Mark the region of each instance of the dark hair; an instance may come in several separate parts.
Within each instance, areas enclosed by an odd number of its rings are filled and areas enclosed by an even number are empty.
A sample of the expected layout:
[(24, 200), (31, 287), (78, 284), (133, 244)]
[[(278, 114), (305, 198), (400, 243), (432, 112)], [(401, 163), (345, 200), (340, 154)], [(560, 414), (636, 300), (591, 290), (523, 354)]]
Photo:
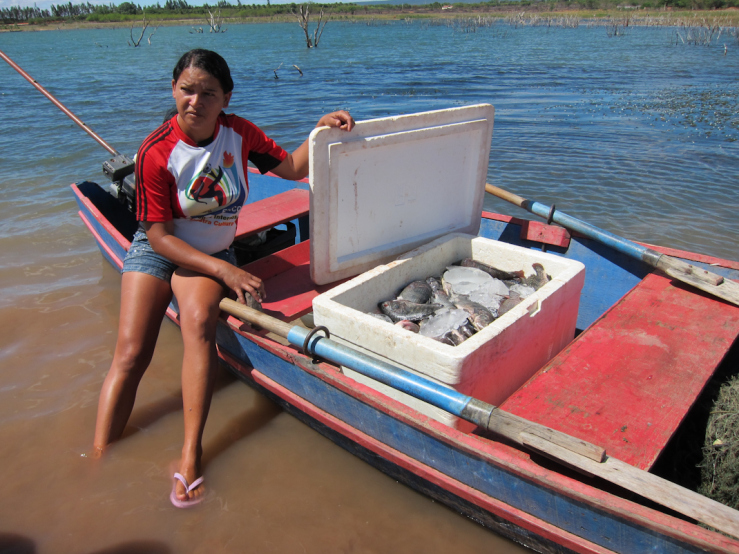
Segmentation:
[(219, 81), (224, 93), (228, 93), (232, 91), (234, 86), (229, 67), (227, 63), (220, 55), (215, 52), (203, 49), (193, 49), (182, 56), (177, 63), (173, 71), (173, 79), (176, 83), (183, 71), (189, 67), (197, 68), (207, 72)]

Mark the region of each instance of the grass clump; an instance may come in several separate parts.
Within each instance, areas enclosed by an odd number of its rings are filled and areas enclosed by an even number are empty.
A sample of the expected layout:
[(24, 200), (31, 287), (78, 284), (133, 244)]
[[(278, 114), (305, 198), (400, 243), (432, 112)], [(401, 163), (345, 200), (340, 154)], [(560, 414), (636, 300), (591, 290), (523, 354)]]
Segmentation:
[(708, 422), (703, 450), (704, 458), (701, 467), (701, 483), (697, 492), (735, 509), (739, 509), (739, 376), (734, 376), (721, 386), (718, 397), (711, 411)]

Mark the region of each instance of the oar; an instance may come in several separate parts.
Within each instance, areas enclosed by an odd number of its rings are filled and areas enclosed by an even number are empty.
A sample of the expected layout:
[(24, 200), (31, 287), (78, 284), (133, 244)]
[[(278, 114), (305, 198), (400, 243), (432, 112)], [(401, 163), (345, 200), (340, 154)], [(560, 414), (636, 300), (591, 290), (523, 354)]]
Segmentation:
[(506, 412), (492, 405), (438, 384), (430, 380), (357, 351), (318, 334), (312, 330), (286, 323), (229, 299), (223, 299), (220, 304), (222, 310), (242, 320), (267, 330), (287, 339), (292, 344), (302, 348), (307, 355), (313, 355), (352, 369), (357, 372), (444, 410), (555, 460), (611, 482), (671, 509), (739, 538), (739, 512), (682, 487), (606, 455), (603, 448)]
[(551, 211), (551, 207), (522, 197), (490, 184), (486, 184), (486, 192), (507, 201), (532, 213), (555, 222), (568, 229), (575, 231), (610, 247), (622, 253), (642, 261), (674, 278), (736, 305), (739, 305), (739, 283), (687, 263), (621, 237), (557, 210)]

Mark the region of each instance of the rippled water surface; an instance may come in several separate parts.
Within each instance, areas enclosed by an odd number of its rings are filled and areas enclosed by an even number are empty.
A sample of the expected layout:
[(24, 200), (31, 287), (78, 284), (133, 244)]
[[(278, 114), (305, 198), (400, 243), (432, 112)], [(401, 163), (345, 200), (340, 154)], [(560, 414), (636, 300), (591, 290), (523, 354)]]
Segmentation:
[[(609, 37), (603, 27), (560, 28), (491, 26), (470, 34), (451, 27), (420, 22), (381, 25), (332, 21), (325, 29), (320, 48), (308, 51), (295, 24), (234, 25), (223, 35), (189, 34), (189, 27), (160, 28), (140, 49), (127, 46), (130, 29), (0, 33), (0, 48), (119, 151), (131, 154), (171, 105), (170, 70), (181, 53), (195, 46), (216, 49), (229, 61), (236, 81), (232, 110), (254, 121), (288, 149), (297, 147), (323, 113), (344, 107), (361, 119), (485, 102), (497, 107), (487, 181), (633, 239), (735, 259), (739, 258), (739, 105), (739, 45), (704, 47), (676, 45), (674, 31), (662, 28), (628, 28), (625, 36)], [(4, 500), (0, 505), (0, 540), (44, 552), (123, 552), (126, 545), (144, 552), (520, 552), (520, 548), (373, 470), (226, 375), (220, 379), (205, 437), (207, 480), (215, 496), (205, 509), (181, 514), (169, 506), (170, 462), (178, 456), (182, 436), (179, 372), (182, 350), (178, 329), (165, 321), (154, 361), (142, 384), (128, 435), (100, 465), (83, 456), (90, 447), (98, 393), (111, 359), (117, 325), (120, 277), (103, 259), (80, 220), (68, 185), (75, 180), (103, 180), (99, 167), (108, 154), (6, 64), (0, 65), (0, 198), (6, 211), (0, 221), (0, 447)], [(487, 209), (522, 216), (519, 209), (488, 197)]]

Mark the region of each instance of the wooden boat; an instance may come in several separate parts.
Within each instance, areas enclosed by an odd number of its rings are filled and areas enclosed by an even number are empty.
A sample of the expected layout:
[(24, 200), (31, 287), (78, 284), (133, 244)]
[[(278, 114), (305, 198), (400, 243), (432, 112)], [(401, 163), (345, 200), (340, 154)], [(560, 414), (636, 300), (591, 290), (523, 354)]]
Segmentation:
[[(468, 434), (447, 426), (345, 375), (338, 365), (319, 360), (264, 330), (259, 330), (229, 315), (219, 323), (217, 339), (221, 359), (228, 369), (314, 429), (380, 470), (521, 544), (541, 552), (739, 552), (739, 540), (705, 528), (692, 520), (598, 478), (585, 476), (479, 428)], [(643, 263), (560, 227), (483, 211), (479, 236), (529, 248), (547, 248), (551, 253), (584, 263), (587, 274), (579, 306), (576, 338), (500, 405), (501, 409), (603, 447), (608, 454), (642, 470), (650, 470), (660, 458), (703, 389), (725, 359), (735, 359), (738, 354), (739, 308), (679, 283)], [(264, 279), (271, 298), (264, 310), (282, 321), (300, 323), (300, 318), (311, 311), (311, 299), (335, 285), (314, 285), (309, 276), (308, 184), (287, 182), (273, 176), (250, 173), (251, 194), (239, 220), (237, 246), (260, 232), (285, 224), (273, 246), (256, 253), (240, 247), (242, 255), (258, 258), (248, 264), (248, 270)], [(136, 226), (133, 215), (105, 189), (90, 181), (72, 185), (81, 217), (109, 262), (119, 269)], [(728, 279), (739, 279), (739, 263), (691, 253), (654, 247), (658, 251), (706, 267)], [(177, 310), (171, 305), (167, 315), (177, 323)]]

